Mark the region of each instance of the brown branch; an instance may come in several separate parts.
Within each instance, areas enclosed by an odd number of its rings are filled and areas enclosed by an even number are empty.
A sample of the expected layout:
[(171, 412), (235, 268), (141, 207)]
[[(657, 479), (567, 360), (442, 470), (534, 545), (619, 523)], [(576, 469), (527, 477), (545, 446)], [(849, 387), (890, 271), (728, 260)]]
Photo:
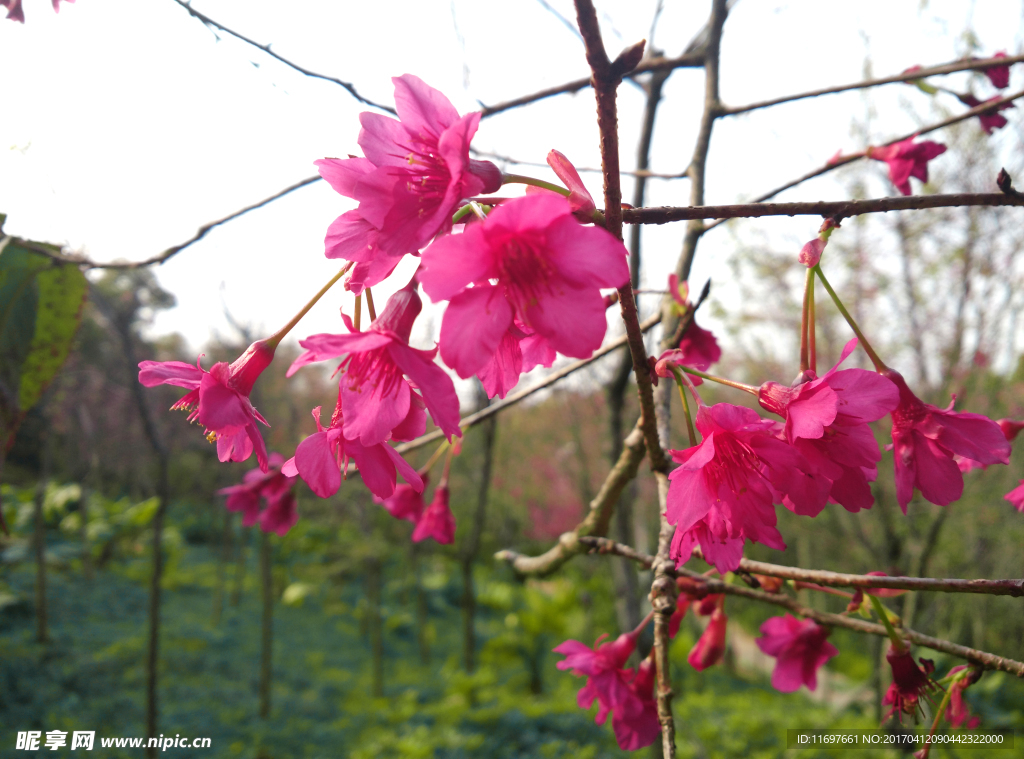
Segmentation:
[(307, 76), (327, 81), (342, 87), (356, 100), (368, 106), (394, 114), (397, 113), (393, 107), (375, 102), (361, 95), (352, 83), (309, 70), (272, 51), (269, 43), (262, 45), (251, 39), (229, 28), (198, 11), (182, 0), (172, 0), (183, 8), (192, 16), (208, 27), (212, 27), (228, 34), (258, 49), (291, 68)]
[[(890, 589), (1013, 596), (1024, 597), (1024, 579), (977, 580), (861, 575), (841, 573), (824, 570), (805, 569), (744, 559), (740, 560), (738, 569), (744, 573), (765, 575), (829, 586), (850, 587), (864, 589)], [(598, 552), (615, 554), (638, 562), (648, 569), (653, 565), (654, 557), (641, 553), (630, 547), (606, 539), (586, 538), (583, 542)], [(694, 548), (694, 555), (701, 558), (700, 548)]]
[[(481, 117), (486, 118), (502, 112), (557, 95), (578, 92), (592, 85), (591, 78), (587, 77), (571, 81), (558, 86), (544, 89), (537, 92), (491, 106), (484, 106), (481, 111)], [(624, 75), (630, 79), (645, 73), (683, 68), (698, 68), (703, 65), (704, 57), (703, 52), (684, 54), (675, 58), (666, 58), (662, 57), (652, 58), (640, 64)]]
[[(671, 575), (688, 577), (703, 583), (709, 593), (724, 593), (782, 607), (802, 617), (813, 619), (821, 624), (843, 628), (884, 637), (888, 635), (884, 626), (859, 619), (815, 610), (801, 605), (794, 599), (785, 595), (768, 593), (722, 582), (685, 568), (668, 570)], [(926, 635), (910, 629), (898, 628), (901, 636), (912, 643), (965, 659), (989, 669), (1002, 671), (1024, 678), (1024, 663)], [(632, 558), (645, 566), (653, 566), (656, 558), (638, 552), (628, 547), (616, 545), (609, 541), (581, 537), (579, 543), (590, 546), (601, 553), (612, 553)], [(901, 578), (915, 580), (920, 578)], [(746, 562), (756, 564), (760, 562)]]
[[(604, 345), (589, 358), (577, 361), (549, 375), (534, 385), (509, 395), (501, 401), (492, 404), (482, 410), (462, 418), (459, 423), (460, 429), (468, 429), (511, 406), (516, 404), (537, 392), (554, 384), (574, 372), (591, 364), (626, 344), (629, 337), (624, 335)], [(442, 439), (444, 433), (438, 429), (424, 435), (411, 441), (395, 446), (395, 450), (401, 454), (408, 453), (432, 442)], [(641, 332), (645, 332), (660, 322), (661, 318), (660, 314), (655, 314), (640, 325)]]
[(32, 246), (33, 250), (61, 262), (76, 264), (86, 269), (116, 269), (121, 270), (142, 268), (156, 264), (163, 264), (178, 253), (204, 238), (212, 230), (249, 212), (260, 208), (301, 188), (321, 180), (321, 176), (317, 175), (302, 180), (264, 199), (236, 211), (220, 219), (208, 223), (199, 228), (191, 238), (147, 259), (134, 262), (95, 262), (84, 256), (73, 254), (58, 253), (43, 246)]
[(736, 107), (724, 107), (720, 115), (735, 115), (794, 101), (852, 90), (866, 89), (893, 83), (910, 83), (923, 78), (954, 73), (966, 70), (974, 70), (1011, 64), (1024, 61), (1024, 54), (1006, 57), (957, 61), (915, 71), (909, 74), (905, 72), (887, 77), (865, 80), (854, 83), (823, 88), (792, 95), (770, 99)]
[(958, 193), (949, 194), (898, 196), (863, 200), (774, 203), (756, 203), (713, 206), (661, 207), (626, 209), (622, 211), (623, 222), (627, 224), (661, 224), (685, 220), (747, 218), (806, 215), (840, 219), (864, 214), (904, 210), (951, 207), (980, 206), (1024, 206), (1024, 196), (1000, 193)]
[(495, 554), (495, 559), (509, 563), (519, 575), (549, 575), (574, 556), (585, 551), (585, 546), (579, 542), (581, 536), (594, 535), (601, 536), (607, 533), (614, 507), (626, 485), (635, 477), (640, 463), (645, 453), (644, 437), (638, 423), (624, 441), (622, 452), (618, 460), (607, 476), (598, 493), (591, 502), (587, 516), (575, 529), (560, 536), (558, 543), (542, 555), (534, 557), (523, 555), (511, 550), (503, 550)]

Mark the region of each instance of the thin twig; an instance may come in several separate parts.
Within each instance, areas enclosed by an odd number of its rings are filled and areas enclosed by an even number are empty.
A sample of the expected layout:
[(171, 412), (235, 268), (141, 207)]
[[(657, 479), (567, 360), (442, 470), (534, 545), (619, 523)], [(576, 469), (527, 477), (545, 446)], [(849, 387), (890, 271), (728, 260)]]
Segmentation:
[(191, 7), (191, 5), (183, 0), (173, 0), (192, 16), (206, 25), (226, 33), (258, 49), (291, 68), (307, 76), (330, 82), (342, 87), (356, 100), (366, 105), (393, 114), (397, 113), (393, 107), (375, 102), (361, 95), (352, 83), (333, 77), (314, 72), (299, 65), (271, 50), (270, 44), (261, 44), (229, 28)]
[(774, 203), (755, 203), (714, 206), (660, 207), (624, 209), (622, 215), (624, 224), (661, 224), (685, 220), (743, 218), (808, 215), (839, 219), (863, 214), (904, 210), (949, 207), (982, 206), (1024, 206), (1024, 195), (997, 193), (958, 193), (949, 194), (898, 196), (863, 200)]
[(735, 115), (794, 101), (852, 90), (866, 89), (893, 83), (912, 83), (917, 80), (932, 76), (944, 75), (966, 70), (975, 70), (999, 66), (1005, 66), (1024, 61), (1024, 54), (999, 58), (993, 58), (957, 61), (911, 72), (907, 72), (882, 78), (871, 79), (844, 85), (839, 85), (761, 101), (738, 107), (723, 107), (720, 115)]

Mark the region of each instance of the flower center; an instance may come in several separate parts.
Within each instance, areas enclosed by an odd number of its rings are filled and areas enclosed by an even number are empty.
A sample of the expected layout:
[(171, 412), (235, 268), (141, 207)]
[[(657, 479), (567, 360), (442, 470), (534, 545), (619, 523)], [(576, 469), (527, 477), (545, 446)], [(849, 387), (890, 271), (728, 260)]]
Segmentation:
[(340, 365), (344, 368), (345, 376), (342, 381), (347, 382), (350, 389), (358, 392), (366, 383), (379, 390), (381, 397), (391, 396), (403, 378), (403, 373), (390, 357), (386, 347), (382, 347), (373, 350), (349, 354)]
[(551, 280), (554, 273), (554, 268), (546, 256), (529, 240), (520, 238), (508, 240), (501, 250), (497, 264), (499, 282), (505, 287), (510, 300), (517, 308), (520, 318), (524, 318), (526, 309), (539, 301), (541, 295), (552, 292)]

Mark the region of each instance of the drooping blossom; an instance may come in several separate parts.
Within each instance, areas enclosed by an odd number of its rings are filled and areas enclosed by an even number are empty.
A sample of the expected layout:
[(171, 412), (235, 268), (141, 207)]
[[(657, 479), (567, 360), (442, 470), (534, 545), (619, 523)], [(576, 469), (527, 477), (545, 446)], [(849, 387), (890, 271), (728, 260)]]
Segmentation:
[[(689, 323), (682, 335), (678, 348), (664, 351), (655, 364), (655, 374), (659, 377), (672, 378), (673, 374), (670, 365), (685, 366), (705, 371), (721, 359), (721, 350), (713, 333), (698, 326), (694, 317), (690, 319)], [(672, 310), (679, 318), (686, 318), (694, 307), (688, 299), (689, 291), (688, 282), (680, 281), (675, 273), (669, 275), (668, 290), (673, 299)], [(691, 382), (695, 385), (699, 385), (703, 382), (699, 377), (691, 376)]]
[(980, 723), (980, 717), (970, 715), (970, 710), (963, 696), (965, 689), (979, 680), (981, 675), (981, 669), (971, 668), (966, 665), (959, 665), (950, 669), (948, 674), (954, 678), (949, 686), (950, 700), (946, 717), (953, 728), (964, 727), (969, 730), (976, 729)]
[[(883, 699), (882, 703), (891, 707), (885, 718), (886, 720), (895, 713), (902, 719), (902, 715), (913, 715), (917, 711), (920, 698), (936, 687), (926, 671), (922, 670), (907, 649), (899, 650), (891, 647), (885, 656), (891, 668), (893, 679)], [(933, 668), (926, 659), (921, 661), (925, 663), (925, 669), (929, 670)]]
[(309, 436), (297, 447), (295, 456), (283, 465), (282, 470), (287, 476), (299, 475), (316, 495), (322, 498), (330, 497), (340, 488), (343, 470), (347, 470), (349, 459), (355, 462), (363, 481), (371, 493), (385, 500), (394, 494), (398, 473), (415, 489), (424, 487), (419, 474), (390, 446), (385, 443), (363, 445), (360, 441), (347, 439), (344, 434), (345, 417), (343, 410), (343, 398), (341, 393), (327, 428), (322, 425), (320, 417), (321, 407), (314, 408), (312, 414), (318, 431)]
[(489, 398), (497, 397), (502, 398), (516, 386), (522, 374), (530, 371), (537, 366), (550, 367), (558, 355), (545, 339), (515, 319), (501, 340), (493, 356), (477, 374)]
[(785, 418), (784, 437), (802, 453), (817, 475), (829, 480), (829, 496), (853, 513), (871, 507), (874, 499), (868, 483), (876, 479), (881, 453), (868, 424), (881, 418), (895, 409), (899, 401), (899, 391), (891, 381), (873, 372), (855, 368), (839, 370), (840, 366), (856, 347), (859, 341), (855, 338), (847, 343), (838, 362), (824, 375), (793, 387), (767, 381), (760, 387), (758, 398), (762, 407)]
[[(1006, 102), (999, 106), (983, 112), (978, 115), (982, 128), (986, 134), (991, 135), (994, 130), (1004, 127), (1008, 124), (1007, 119), (998, 112), (1016, 106), (1011, 102)], [(963, 103), (971, 108), (1001, 99), (998, 95), (983, 101), (979, 100), (970, 94), (957, 94), (957, 98)]]
[(330, 227), (325, 243), (327, 256), (369, 264), (384, 258), (375, 277), (363, 277), (360, 286), (371, 286), (388, 275), (383, 271), (394, 266), (388, 261), (419, 250), (439, 233), (450, 231), (452, 215), (464, 198), (497, 190), (502, 184), (501, 173), (493, 163), (469, 159), (469, 146), (480, 119), (479, 111), (460, 117), (446, 97), (410, 73), (393, 79), (398, 120), (366, 111), (360, 115), (361, 131), (358, 140), (365, 157), (344, 159), (328, 158), (316, 161), (322, 177), (339, 193), (359, 201), (358, 208), (339, 217)]
[(390, 497), (382, 499), (375, 497), (394, 518), (412, 522), (414, 525), (418, 523), (424, 510), (424, 503), (423, 492), (427, 486), (429, 477), (428, 473), (422, 473), (421, 478), (422, 484), (419, 489), (408, 484), (398, 484)]
[(436, 488), (431, 502), (425, 509), (417, 522), (412, 535), (412, 541), (418, 543), (428, 538), (432, 538), (439, 544), (453, 544), (456, 530), (456, 520), (449, 507), (450, 493), (447, 484), (441, 484)]
[(268, 472), (267, 449), (255, 422), (270, 425), (251, 404), (249, 397), (256, 379), (272, 362), (275, 350), (263, 339), (252, 344), (240, 357), (230, 364), (218, 361), (208, 372), (201, 367), (198, 360), (196, 366), (178, 361), (163, 362), (145, 361), (139, 363), (139, 382), (148, 388), (163, 384), (185, 388), (190, 391), (170, 408), (189, 411), (188, 421), (198, 420), (206, 429), (211, 442), (216, 441), (219, 461), (245, 461), (255, 450), (261, 471)]
[[(1003, 89), (1007, 87), (1009, 83), (1010, 67), (1008, 64), (993, 66), (981, 70), (989, 79), (992, 85), (999, 89)], [(991, 57), (996, 58), (1004, 58), (1008, 56), (1005, 51), (998, 51)]]
[(786, 614), (771, 618), (761, 625), (760, 630), (762, 636), (755, 641), (762, 652), (777, 659), (771, 678), (772, 687), (781, 692), (794, 692), (804, 685), (811, 691), (816, 690), (818, 669), (840, 652), (827, 640), (830, 630), (809, 619), (800, 621), (791, 615)]
[(689, 654), (687, 660), (694, 669), (701, 671), (718, 663), (724, 655), (726, 648), (727, 617), (720, 607), (714, 610), (707, 626)]
[(422, 306), (413, 281), (389, 299), (384, 309), (366, 331), (356, 331), (349, 318), (342, 315), (350, 334), (316, 334), (298, 342), (306, 351), (296, 359), (287, 372), (288, 377), (307, 364), (344, 356), (338, 368), (343, 371), (340, 386), (345, 405), (345, 436), (366, 446), (372, 446), (390, 439), (407, 440), (422, 434), (425, 428), (424, 404), (437, 424), (448, 437), (462, 435), (459, 426), (459, 404), (452, 380), (434, 361), (436, 350), (411, 349), (409, 342), (412, 326)]
[(613, 728), (619, 748), (628, 751), (634, 751), (654, 743), (658, 738), (661, 732), (654, 692), (656, 669), (652, 658), (648, 657), (641, 662), (634, 677), (627, 686), (634, 698), (613, 711)]
[[(776, 527), (777, 518), (772, 504), (786, 499), (794, 511), (805, 514), (817, 513), (827, 496), (829, 483), (813, 476), (806, 460), (794, 447), (773, 436), (775, 423), (761, 418), (753, 410), (721, 402), (711, 407), (700, 404), (696, 416), (696, 426), (703, 437), (701, 444), (682, 451), (668, 451), (680, 466), (671, 473), (666, 512), (667, 520), (677, 528), (671, 556), (679, 563), (687, 561), (694, 541), (699, 542), (706, 559), (713, 561), (721, 573), (738, 568), (743, 539), (783, 550), (786, 545)], [(699, 524), (704, 528), (685, 535)]]
[[(1024, 422), (1019, 422), (1009, 419), (1001, 419), (996, 422), (1008, 442), (1012, 443), (1017, 436), (1024, 427)], [(954, 459), (962, 473), (978, 469), (987, 469), (987, 465), (982, 464), (981, 462), (958, 455), (954, 455)]]
[(808, 268), (812, 268), (818, 264), (833, 230), (838, 227), (833, 218), (826, 218), (819, 229), (819, 235), (815, 238), (805, 243), (798, 255), (799, 262)]
[(603, 725), (609, 712), (620, 710), (626, 713), (635, 713), (636, 694), (629, 688), (631, 670), (623, 670), (624, 665), (635, 649), (638, 631), (621, 634), (615, 641), (601, 643), (607, 635), (600, 635), (593, 649), (576, 640), (568, 640), (553, 649), (555, 653), (563, 654), (567, 657), (555, 665), (561, 670), (571, 670), (575, 675), (587, 677), (587, 682), (578, 693), (577, 702), (581, 709), (589, 709), (596, 699), (599, 705), (598, 713), (595, 720), (596, 724)]
[(946, 145), (932, 141), (914, 142), (914, 136), (905, 140), (883, 147), (868, 147), (866, 153), (868, 157), (888, 163), (891, 182), (904, 195), (912, 194), (909, 178), (914, 177), (924, 182), (928, 182), (928, 162), (946, 151)]
[(974, 460), (986, 466), (998, 463), (1009, 463), (1010, 445), (999, 426), (984, 415), (952, 411), (952, 407), (941, 409), (923, 402), (914, 395), (899, 372), (888, 369), (881, 373), (897, 386), (900, 396), (899, 405), (892, 412), (892, 433), (897, 491), (897, 499), (904, 513), (916, 487), (925, 499), (938, 505), (947, 505), (959, 499), (963, 489), (963, 476), (953, 457), (957, 455)]
[(450, 300), (441, 325), (440, 350), (443, 361), (465, 379), (476, 374), (491, 361), (516, 320), (542, 338), (552, 350), (574, 358), (587, 358), (601, 345), (606, 329), (605, 304), (599, 288), (620, 286), (630, 279), (624, 245), (603, 228), (582, 226), (572, 216), (564, 199), (549, 192), (514, 199), (495, 208), (483, 222), (468, 225), (463, 233), (440, 238), (424, 251), (420, 279), (426, 292), (435, 302)]
[[(582, 181), (577, 170), (565, 155), (556, 150), (552, 149), (548, 154), (546, 159), (548, 164), (570, 192), (567, 199), (571, 212), (582, 222), (592, 222), (596, 205), (592, 197)], [(526, 189), (527, 194), (551, 192), (543, 188), (528, 185)]]
[(1024, 513), (1024, 480), (1020, 480), (1020, 484), (1005, 495), (1004, 499), (1011, 503), (1017, 511)]
[[(669, 635), (670, 639), (674, 638), (678, 632), (679, 627), (689, 608), (693, 606), (696, 613), (706, 616), (712, 613), (714, 608), (721, 602), (721, 595), (707, 594), (704, 586), (687, 577), (680, 576), (676, 578), (678, 593), (675, 611), (669, 621)], [(710, 598), (712, 606), (703, 611), (703, 602)]]
[[(265, 473), (258, 469), (247, 471), (241, 484), (227, 487), (217, 491), (221, 495), (227, 495), (226, 508), (231, 511), (241, 511), (243, 515), (243, 526), (250, 526), (258, 522), (263, 532), (275, 532), (283, 537), (298, 520), (293, 487), (296, 478), (285, 474), (282, 470), (284, 458), (275, 452), (268, 456), (269, 470)], [(261, 501), (266, 501), (266, 509), (260, 510)]]

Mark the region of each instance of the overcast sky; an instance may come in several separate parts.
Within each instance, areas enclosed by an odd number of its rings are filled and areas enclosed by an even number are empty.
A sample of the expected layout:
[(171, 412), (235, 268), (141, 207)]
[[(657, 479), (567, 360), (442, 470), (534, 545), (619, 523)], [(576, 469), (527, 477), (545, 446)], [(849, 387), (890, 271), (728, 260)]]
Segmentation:
[[(334, 84), (307, 78), (232, 37), (212, 32), (171, 0), (79, 0), (54, 15), (49, 0), (24, 0), (26, 24), (0, 20), (0, 68), (3, 83), (0, 125), (0, 211), (8, 215), (5, 232), (60, 244), (99, 260), (146, 258), (190, 237), (197, 228), (315, 173), (314, 159), (357, 153), (359, 103)], [(392, 102), (390, 77), (410, 72), (443, 91), (462, 112), (583, 76), (587, 72), (580, 39), (538, 0), (485, 3), (460, 0), (395, 2), (196, 0), (195, 8), (308, 68), (352, 82), (374, 101)], [(955, 59), (966, 51), (963, 31), (974, 29), (981, 54), (1019, 50), (1020, 2), (773, 2), (741, 0), (726, 23), (722, 52), (722, 98), (732, 105), (863, 78), (866, 64), (878, 76)], [(277, 328), (338, 269), (323, 257), (323, 235), (330, 221), (353, 204), (320, 182), (222, 227), (156, 270), (160, 283), (176, 295), (179, 306), (159, 316), (157, 332), (181, 332), (196, 350), (215, 332), (230, 335), (223, 311), (267, 334)], [(819, 165), (833, 153), (864, 148), (851, 135), (851, 120), (865, 109), (861, 94), (851, 92), (723, 120), (714, 129), (706, 200), (720, 204), (749, 198)], [(558, 148), (579, 166), (599, 166), (593, 98), (589, 90), (483, 120), (474, 147), (540, 163), (550, 148)], [(700, 112), (704, 73), (679, 69), (669, 80), (654, 142), (652, 169), (678, 173), (689, 160)], [(649, 34), (654, 0), (597, 0), (607, 46), (612, 54)], [(882, 141), (915, 128), (907, 103), (927, 112), (927, 97), (908, 86), (895, 85), (875, 91), (874, 139)], [(666, 0), (653, 43), (669, 55), (677, 55), (705, 21), (710, 2)], [(678, 254), (683, 225), (668, 225), (645, 231), (645, 284), (661, 287)], [(619, 101), (623, 167), (632, 168), (643, 94), (624, 84)], [(697, 285), (724, 270), (731, 236), (716, 231), (703, 240), (692, 279)], [(295, 336), (342, 329), (336, 310), (349, 296), (338, 288), (298, 326)], [(800, 218), (757, 221), (771, 233), (796, 242), (813, 237), (818, 222)], [(842, 199), (843, 187), (827, 176), (788, 192), (782, 200)], [(687, 181), (653, 181), (649, 205), (687, 205)], [(570, 0), (548, 0), (566, 18), (575, 18)], [(595, 197), (600, 197), (599, 175), (583, 175)], [(518, 172), (550, 177), (546, 170), (518, 168)], [(945, 79), (966, 88), (967, 74)], [(893, 192), (879, 181), (876, 194)]]

